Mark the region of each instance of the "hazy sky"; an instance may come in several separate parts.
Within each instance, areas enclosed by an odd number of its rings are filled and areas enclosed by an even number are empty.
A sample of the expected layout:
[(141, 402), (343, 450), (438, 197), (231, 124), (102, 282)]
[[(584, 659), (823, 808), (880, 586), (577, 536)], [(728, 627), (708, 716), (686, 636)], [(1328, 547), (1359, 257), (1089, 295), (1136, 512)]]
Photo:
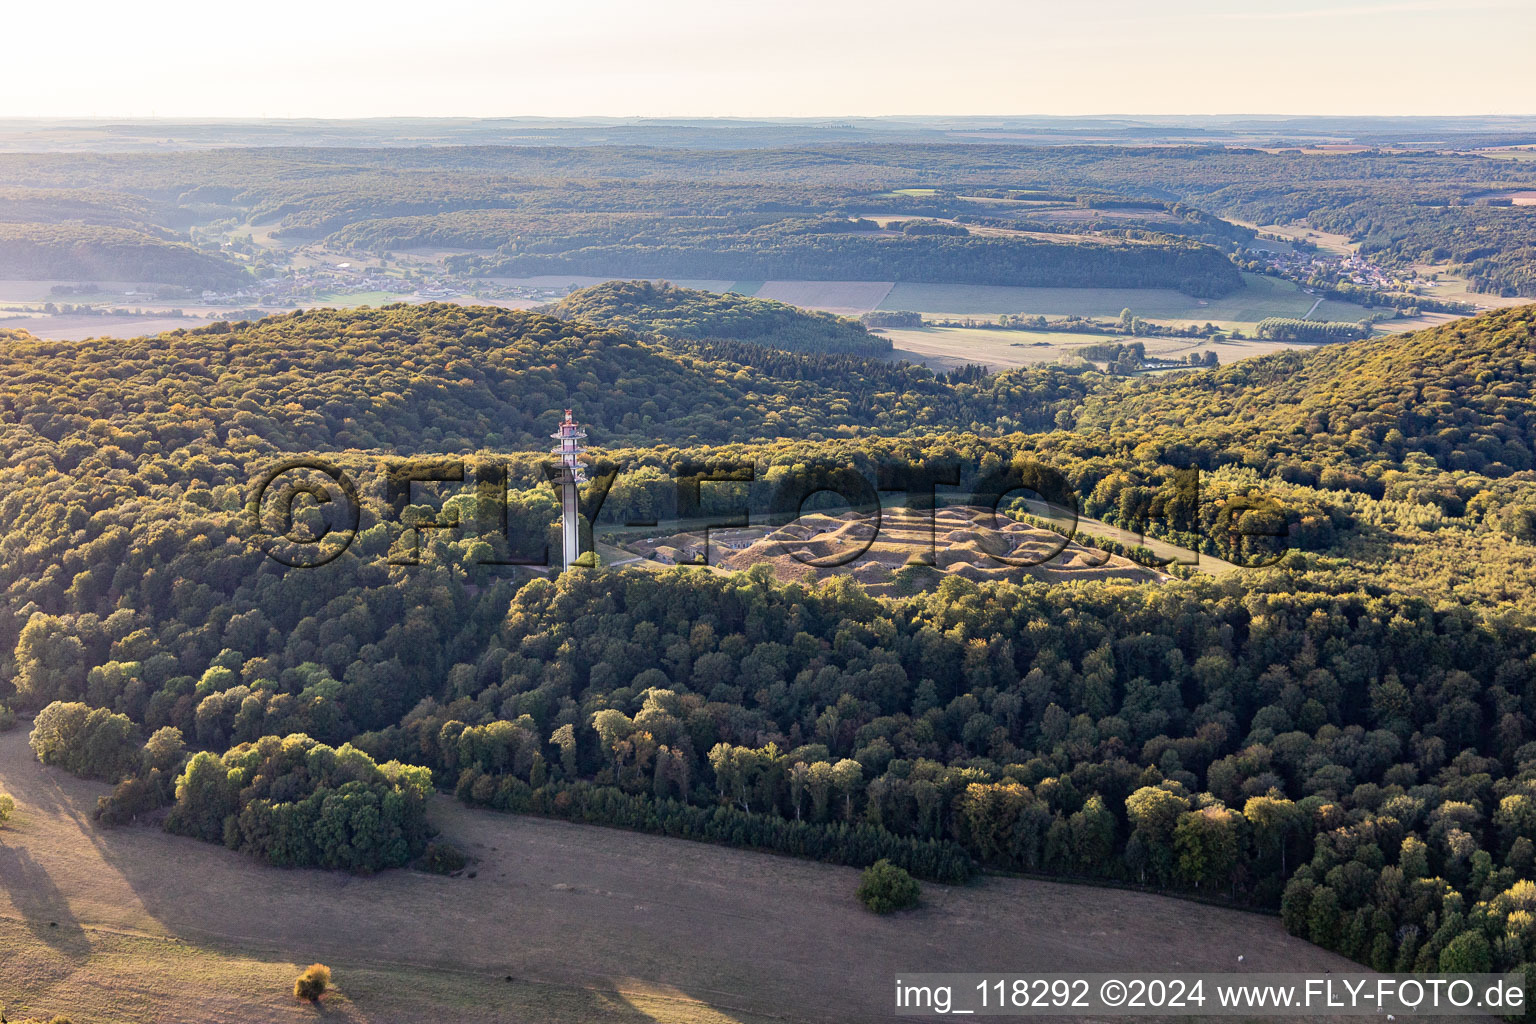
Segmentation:
[(1536, 112), (1536, 78), (1529, 52), (1536, 33), (1536, 0), (943, 0), (757, 0), (595, 0), (554, 2), (268, 0), (247, 4), (184, 0), (5, 1), (0, 6), (0, 116), (325, 117), (403, 115), (698, 115), (1218, 113), (1420, 114)]

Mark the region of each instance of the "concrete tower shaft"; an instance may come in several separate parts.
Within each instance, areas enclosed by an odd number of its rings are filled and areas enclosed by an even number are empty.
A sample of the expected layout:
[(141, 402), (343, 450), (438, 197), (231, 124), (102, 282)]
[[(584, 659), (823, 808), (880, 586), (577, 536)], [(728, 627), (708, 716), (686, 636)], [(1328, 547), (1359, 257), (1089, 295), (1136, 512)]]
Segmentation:
[(579, 499), (578, 486), (586, 482), (585, 469), (578, 457), (584, 452), (581, 442), (587, 435), (572, 418), (572, 410), (565, 409), (565, 419), (551, 437), (559, 443), (551, 450), (559, 459), (558, 480), (562, 501), (562, 535), (563, 567), (569, 569), (580, 556)]

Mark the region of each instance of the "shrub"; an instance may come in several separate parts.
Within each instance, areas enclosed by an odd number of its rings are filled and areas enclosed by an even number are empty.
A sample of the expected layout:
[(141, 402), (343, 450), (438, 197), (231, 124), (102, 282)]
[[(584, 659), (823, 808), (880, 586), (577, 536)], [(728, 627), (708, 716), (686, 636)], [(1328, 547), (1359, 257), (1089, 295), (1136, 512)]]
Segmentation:
[(860, 885), (856, 895), (860, 902), (878, 915), (915, 907), (919, 901), (920, 889), (918, 882), (909, 875), (907, 871), (882, 858), (863, 872)]
[(156, 769), (152, 769), (145, 775), (126, 779), (118, 785), (111, 795), (98, 798), (98, 802), (94, 817), (104, 825), (112, 826), (128, 824), (142, 814), (147, 814), (174, 801), (173, 777)]
[(293, 991), (295, 998), (306, 1000), (312, 1002), (318, 1001), (331, 985), (331, 971), (326, 965), (315, 963), (305, 970), (295, 981)]
[(15, 800), (8, 794), (0, 793), (0, 824), (7, 823), (14, 814), (15, 806)]
[(444, 842), (430, 842), (421, 861), (421, 868), (428, 872), (444, 875), (450, 875), (463, 869), (467, 864), (467, 858), (460, 850), (450, 843)]

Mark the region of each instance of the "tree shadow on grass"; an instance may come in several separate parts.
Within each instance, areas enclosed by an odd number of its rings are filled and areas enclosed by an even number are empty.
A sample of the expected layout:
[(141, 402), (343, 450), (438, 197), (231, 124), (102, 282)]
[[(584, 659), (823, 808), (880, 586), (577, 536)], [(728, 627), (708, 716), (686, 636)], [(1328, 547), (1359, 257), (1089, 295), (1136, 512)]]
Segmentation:
[(70, 910), (67, 899), (44, 868), (36, 862), (26, 850), (7, 845), (0, 839), (0, 884), (35, 936), (58, 952), (72, 956), (84, 956), (89, 954), (91, 947), (83, 929)]

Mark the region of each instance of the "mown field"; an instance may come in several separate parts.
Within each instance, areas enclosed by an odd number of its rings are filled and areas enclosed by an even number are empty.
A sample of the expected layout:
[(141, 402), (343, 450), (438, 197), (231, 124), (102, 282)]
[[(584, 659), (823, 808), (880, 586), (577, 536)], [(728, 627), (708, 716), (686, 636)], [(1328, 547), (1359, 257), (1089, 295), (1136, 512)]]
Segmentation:
[(1123, 341), (1122, 337), (1061, 332), (1020, 331), (973, 327), (884, 328), (880, 333), (892, 340), (893, 357), (923, 363), (937, 369), (948, 369), (970, 363), (983, 363), (994, 370), (1053, 362), (1087, 344)]
[[(958, 316), (1016, 313), (1064, 316), (1116, 317), (1127, 307), (1137, 316), (1162, 322), (1199, 323), (1211, 322), (1224, 327), (1245, 327), (1269, 317), (1304, 317), (1318, 300), (1292, 283), (1260, 275), (1244, 274), (1246, 288), (1220, 299), (1197, 299), (1170, 289), (1062, 288), (1018, 288), (971, 285), (896, 284), (878, 308), (886, 310), (906, 310)], [(1314, 320), (1359, 320), (1370, 311), (1351, 303), (1324, 300), (1311, 315)]]
[(972, 327), (891, 328), (881, 332), (893, 342), (893, 357), (919, 362), (937, 369), (949, 369), (969, 363), (981, 363), (995, 370), (1052, 362), (1075, 355), (1085, 345), (1142, 341), (1149, 356), (1183, 361), (1191, 352), (1216, 351), (1222, 364), (1291, 348), (1315, 347), (1265, 339), (1229, 339), (1216, 343), (1204, 338), (1161, 337), (1136, 338), (1068, 332), (1022, 331)]
[[(101, 831), (88, 814), (104, 787), (37, 765), (21, 728), (0, 737), (0, 788), (17, 797), (18, 815), (0, 834), (0, 999), (10, 1017), (68, 1015), (78, 1024), (128, 1020), (175, 1024), (275, 1024), (322, 1019), (355, 1022), (669, 1022), (683, 1024), (886, 1020), (893, 976), (911, 970), (1228, 970), (1283, 971), (1359, 969), (1345, 960), (1284, 933), (1274, 918), (1137, 893), (992, 876), (965, 888), (925, 885), (922, 908), (885, 919), (864, 912), (852, 898), (858, 872), (804, 861), (605, 829), (468, 810), (442, 797), (433, 809), (434, 823), (475, 858), (475, 877), (446, 878), (399, 870), (370, 878), (266, 867), (229, 851), (141, 826)], [(287, 994), (294, 975), (314, 959), (332, 966), (338, 988), (316, 1011)]]
[[(807, 308), (854, 316), (871, 310), (906, 310), (947, 317), (994, 317), (1001, 313), (1060, 316), (1117, 317), (1126, 307), (1142, 318), (1177, 324), (1211, 322), (1225, 328), (1247, 328), (1268, 317), (1306, 317), (1322, 320), (1359, 320), (1371, 312), (1356, 304), (1331, 300), (1320, 302), (1293, 283), (1259, 275), (1245, 274), (1246, 288), (1232, 295), (1212, 300), (1197, 299), (1170, 289), (1132, 288), (1042, 288), (851, 281), (672, 281), (676, 285), (713, 291), (731, 291), (781, 301)], [(494, 279), (500, 283), (550, 287), (598, 284), (603, 278), (576, 276), (549, 276)]]

